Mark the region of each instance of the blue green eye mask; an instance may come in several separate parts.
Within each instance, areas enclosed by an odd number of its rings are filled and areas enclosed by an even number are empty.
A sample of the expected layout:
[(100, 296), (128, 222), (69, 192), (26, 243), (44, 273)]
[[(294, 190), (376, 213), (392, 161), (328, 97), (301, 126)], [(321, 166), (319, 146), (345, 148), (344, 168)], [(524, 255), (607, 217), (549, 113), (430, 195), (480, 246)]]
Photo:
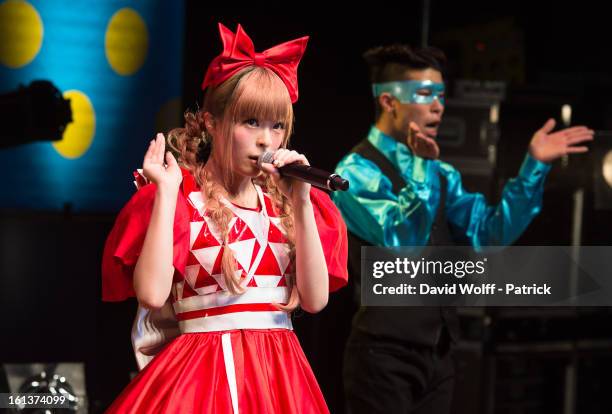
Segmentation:
[(442, 106), (445, 102), (445, 87), (444, 83), (436, 83), (430, 80), (409, 80), (407, 81), (398, 81), (373, 84), (372, 87), (374, 97), (378, 97), (383, 93), (389, 93), (396, 98), (402, 103), (406, 104), (410, 103), (419, 104), (431, 104), (436, 98)]

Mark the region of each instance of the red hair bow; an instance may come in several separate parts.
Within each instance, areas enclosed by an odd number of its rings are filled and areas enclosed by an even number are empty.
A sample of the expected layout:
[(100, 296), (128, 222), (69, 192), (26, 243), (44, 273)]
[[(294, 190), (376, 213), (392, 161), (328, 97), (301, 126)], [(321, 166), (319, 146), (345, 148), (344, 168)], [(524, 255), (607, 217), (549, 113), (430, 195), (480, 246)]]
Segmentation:
[(219, 22), (219, 30), (223, 46), (223, 52), (214, 59), (209, 66), (202, 84), (202, 89), (211, 86), (217, 86), (244, 68), (255, 65), (270, 69), (278, 75), (287, 87), (292, 103), (296, 102), (298, 98), (297, 68), (305, 50), (308, 40), (307, 36), (280, 44), (260, 53), (256, 53), (252, 41), (239, 24), (235, 34)]

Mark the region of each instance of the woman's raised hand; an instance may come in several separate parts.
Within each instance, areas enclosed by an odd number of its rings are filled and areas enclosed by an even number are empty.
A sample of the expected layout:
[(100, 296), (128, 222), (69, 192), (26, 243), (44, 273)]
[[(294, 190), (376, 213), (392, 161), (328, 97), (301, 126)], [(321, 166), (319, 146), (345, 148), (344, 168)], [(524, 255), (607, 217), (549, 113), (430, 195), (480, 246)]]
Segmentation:
[(176, 190), (178, 189), (182, 180), (182, 173), (175, 158), (171, 152), (165, 152), (165, 138), (162, 133), (158, 133), (155, 139), (151, 141), (143, 161), (143, 173), (148, 180), (160, 187)]

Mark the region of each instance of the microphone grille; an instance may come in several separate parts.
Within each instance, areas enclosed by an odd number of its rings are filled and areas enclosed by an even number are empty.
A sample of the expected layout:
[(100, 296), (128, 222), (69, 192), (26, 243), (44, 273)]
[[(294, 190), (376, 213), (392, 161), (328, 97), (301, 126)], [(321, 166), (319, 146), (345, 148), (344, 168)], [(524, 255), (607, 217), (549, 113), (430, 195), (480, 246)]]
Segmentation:
[(260, 156), (257, 163), (259, 168), (261, 168), (261, 164), (264, 163), (272, 163), (273, 161), (274, 152), (267, 151), (260, 155)]

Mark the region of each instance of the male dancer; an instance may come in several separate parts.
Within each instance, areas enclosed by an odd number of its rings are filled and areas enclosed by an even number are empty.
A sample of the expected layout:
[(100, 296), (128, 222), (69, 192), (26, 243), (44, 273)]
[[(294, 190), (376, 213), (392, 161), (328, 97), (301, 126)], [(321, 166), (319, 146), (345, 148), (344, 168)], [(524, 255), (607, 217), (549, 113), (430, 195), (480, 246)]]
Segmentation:
[[(499, 205), (489, 206), (482, 194), (468, 192), (462, 187), (460, 174), (453, 166), (438, 160), (440, 151), (435, 139), (444, 111), (445, 87), (443, 78), (444, 54), (436, 48), (414, 49), (406, 45), (392, 45), (369, 50), (364, 55), (369, 67), (376, 109), (376, 120), (367, 137), (339, 162), (335, 172), (350, 180), (350, 191), (333, 193), (334, 201), (341, 211), (350, 233), (349, 266), (352, 275), (358, 277), (360, 269), (360, 249), (362, 245), (403, 246), (449, 245), (458, 240), (467, 241), (475, 248), (491, 245), (511, 245), (540, 211), (544, 182), (552, 161), (566, 154), (587, 152), (587, 147), (575, 145), (593, 139), (593, 131), (583, 126), (552, 132), (556, 123), (551, 118), (534, 134), (518, 176), (505, 185)], [(345, 353), (344, 384), (350, 413), (448, 413), (451, 405), (454, 373), (450, 349), (458, 334), (458, 320), (454, 309), (437, 307), (407, 308), (361, 307), (355, 317)]]

